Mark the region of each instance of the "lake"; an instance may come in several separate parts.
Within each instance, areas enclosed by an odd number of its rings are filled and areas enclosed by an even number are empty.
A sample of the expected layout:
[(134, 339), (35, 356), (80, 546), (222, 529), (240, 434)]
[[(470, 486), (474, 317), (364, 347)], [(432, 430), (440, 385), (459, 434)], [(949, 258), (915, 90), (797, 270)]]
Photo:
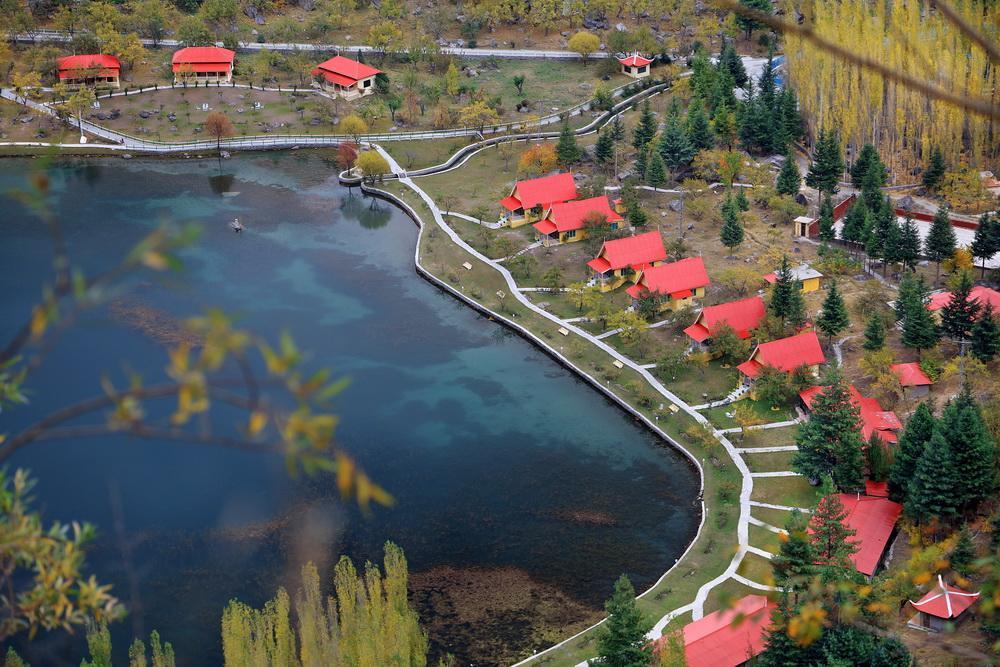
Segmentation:
[[(638, 590), (648, 588), (685, 549), (699, 525), (698, 475), (686, 459), (533, 346), (417, 277), (413, 265), (416, 225), (390, 205), (361, 198), (336, 184), (336, 168), (319, 153), (241, 155), (221, 163), (211, 159), (64, 161), (47, 166), (52, 183), (51, 208), (61, 220), (73, 264), (92, 274), (117, 262), (140, 238), (165, 222), (194, 222), (204, 230), (197, 244), (183, 252), (184, 270), (174, 274), (142, 274), (77, 323), (52, 351), (29, 383), (31, 405), (0, 414), (0, 431), (13, 432), (58, 407), (99, 393), (102, 373), (122, 387), (131, 371), (162, 381), (167, 346), (179, 338), (178, 320), (218, 305), (245, 327), (272, 339), (288, 329), (314, 365), (351, 379), (336, 403), (338, 441), (398, 502), (393, 508), (376, 507), (369, 517), (342, 501), (327, 476), (291, 478), (280, 458), (198, 445), (110, 438), (35, 443), (6, 464), (30, 468), (39, 481), (35, 496), (47, 519), (91, 521), (101, 532), (88, 557), (89, 568), (125, 602), (131, 614), (113, 627), (116, 655), (123, 659), (131, 637), (156, 629), (177, 651), (179, 665), (220, 664), (219, 618), (229, 598), (260, 605), (282, 584), (294, 592), (301, 563), (312, 559), (327, 574), (340, 554), (377, 561), (386, 539), (402, 546), (410, 564), (412, 594), (436, 655), (452, 652), (462, 664), (505, 664), (596, 621), (618, 575), (627, 572)], [(43, 226), (9, 198), (0, 208), (0, 340), (6, 341), (26, 318), (50, 276), (51, 246)], [(32, 664), (80, 663), (81, 641), (56, 632), (19, 648)], [(0, 192), (24, 187), (30, 161), (0, 161)], [(246, 227), (238, 236), (228, 226), (237, 215)], [(224, 426), (236, 417), (223, 411), (214, 418)]]

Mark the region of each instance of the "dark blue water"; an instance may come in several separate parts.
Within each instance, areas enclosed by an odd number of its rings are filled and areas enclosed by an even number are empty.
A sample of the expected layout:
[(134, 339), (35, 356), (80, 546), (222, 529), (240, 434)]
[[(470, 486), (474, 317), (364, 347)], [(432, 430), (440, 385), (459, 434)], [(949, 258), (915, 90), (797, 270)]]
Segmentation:
[[(370, 518), (341, 502), (327, 477), (291, 479), (278, 458), (203, 446), (109, 438), (33, 443), (6, 464), (29, 467), (38, 479), (37, 498), (48, 519), (93, 521), (101, 533), (88, 565), (130, 607), (130, 617), (115, 627), (116, 651), (122, 655), (131, 636), (155, 629), (174, 644), (183, 664), (215, 664), (220, 658), (218, 632), (221, 609), (234, 596), (258, 605), (283, 584), (294, 589), (298, 568), (309, 559), (328, 569), (340, 554), (376, 560), (387, 538), (403, 546), (410, 563), (415, 599), (436, 651), (449, 650), (463, 662), (497, 663), (539, 645), (539, 633), (592, 619), (620, 573), (627, 571), (640, 591), (658, 577), (685, 548), (698, 524), (696, 473), (678, 455), (528, 343), (484, 319), (416, 276), (411, 263), (417, 230), (409, 219), (382, 202), (377, 209), (336, 185), (335, 170), (317, 154), (267, 155), (213, 160), (66, 162), (48, 168), (54, 190), (49, 203), (61, 221), (74, 265), (92, 273), (118, 262), (136, 241), (165, 221), (196, 222), (204, 231), (196, 247), (183, 252), (185, 270), (177, 275), (143, 274), (64, 335), (30, 382), (31, 405), (0, 415), (0, 432), (13, 432), (56, 407), (100, 393), (102, 373), (122, 387), (133, 370), (151, 383), (163, 379), (166, 345), (177, 336), (176, 320), (220, 305), (244, 327), (273, 338), (287, 328), (309, 355), (309, 365), (329, 367), (352, 381), (334, 407), (343, 420), (336, 438), (399, 502), (393, 509), (376, 509)], [(17, 203), (4, 200), (0, 233), (0, 340), (5, 341), (27, 316), (50, 277), (51, 245), (43, 227)], [(21, 649), (34, 664), (80, 663), (80, 642), (55, 633)], [(24, 186), (30, 162), (0, 161), (0, 190)], [(227, 229), (235, 215), (247, 226), (242, 236)], [(224, 430), (235, 416), (221, 411), (214, 420)]]

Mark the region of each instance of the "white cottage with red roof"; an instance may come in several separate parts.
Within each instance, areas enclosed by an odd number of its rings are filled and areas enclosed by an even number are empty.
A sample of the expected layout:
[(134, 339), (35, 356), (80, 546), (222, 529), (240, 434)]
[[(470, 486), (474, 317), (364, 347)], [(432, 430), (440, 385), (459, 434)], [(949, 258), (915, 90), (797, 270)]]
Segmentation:
[(652, 60), (644, 57), (637, 53), (618, 58), (621, 68), (622, 73), (632, 78), (639, 79), (650, 76)]
[(231, 83), (235, 56), (235, 51), (218, 47), (209, 47), (189, 47), (178, 50), (172, 55), (172, 70), (174, 74), (175, 83)]
[(118, 58), (112, 55), (104, 54), (88, 54), (62, 57), (57, 62), (58, 77), (60, 82), (70, 88), (78, 88), (84, 86), (92, 86), (96, 88), (118, 88), (120, 84), (120, 62)]
[(614, 231), (623, 221), (622, 216), (612, 209), (606, 196), (603, 195), (586, 199), (553, 204), (546, 213), (544, 218), (533, 225), (536, 232), (536, 238), (542, 242), (544, 246), (578, 241), (587, 237), (586, 223), (588, 218), (596, 214), (603, 216)]
[(751, 332), (759, 326), (766, 314), (766, 307), (763, 300), (759, 295), (745, 299), (706, 307), (699, 313), (694, 324), (684, 329), (684, 333), (692, 340), (692, 344), (696, 346), (706, 346), (712, 337), (723, 325), (727, 325), (742, 339), (747, 339), (751, 337)]
[(504, 211), (500, 218), (501, 222), (507, 222), (513, 229), (542, 219), (549, 208), (554, 204), (574, 200), (578, 195), (574, 178), (571, 173), (559, 173), (543, 177), (516, 182), (508, 196), (499, 202)]
[(785, 373), (790, 373), (799, 368), (805, 368), (812, 376), (818, 376), (819, 365), (825, 362), (825, 356), (816, 333), (813, 330), (796, 335), (760, 344), (754, 350), (748, 360), (737, 367), (744, 377), (744, 384), (752, 384), (766, 366)]
[(660, 264), (666, 260), (667, 255), (660, 231), (653, 231), (628, 237), (605, 241), (595, 259), (589, 261), (588, 265), (602, 292), (610, 291), (620, 286), (628, 279), (635, 281), (641, 271)]
[(319, 64), (311, 72), (322, 89), (345, 99), (353, 99), (372, 94), (375, 89), (374, 84), (375, 78), (381, 71), (358, 61), (338, 55)]
[(694, 304), (694, 300), (703, 298), (705, 289), (710, 283), (703, 261), (701, 257), (684, 258), (679, 261), (651, 267), (640, 272), (635, 284), (626, 289), (627, 294), (637, 301), (648, 294), (654, 294), (664, 298), (659, 310), (675, 311)]
[(772, 614), (776, 605), (763, 595), (750, 595), (737, 600), (731, 607), (708, 614), (684, 626), (683, 635), (686, 663), (693, 667), (737, 667), (745, 664), (764, 650), (766, 646), (766, 633), (772, 623)]
[(980, 593), (970, 593), (945, 583), (941, 575), (937, 575), (937, 585), (918, 601), (909, 603), (919, 612), (907, 623), (912, 628), (935, 632), (943, 631), (950, 624), (956, 624), (967, 610), (978, 600)]

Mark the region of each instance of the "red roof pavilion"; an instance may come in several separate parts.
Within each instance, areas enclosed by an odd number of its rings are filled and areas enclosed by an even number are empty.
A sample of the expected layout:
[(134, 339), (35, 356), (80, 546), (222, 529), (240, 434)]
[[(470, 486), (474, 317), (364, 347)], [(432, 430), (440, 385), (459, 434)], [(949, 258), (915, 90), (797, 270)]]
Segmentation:
[(802, 366), (813, 366), (825, 362), (825, 356), (820, 345), (819, 339), (814, 331), (809, 331), (797, 335), (760, 344), (751, 354), (750, 359), (736, 367), (743, 373), (751, 378), (756, 378), (764, 366), (770, 366), (780, 371), (788, 373)]
[(923, 613), (946, 620), (957, 618), (969, 608), (979, 597), (981, 593), (969, 593), (945, 583), (939, 574), (937, 586), (916, 602), (910, 601), (914, 608)]
[(691, 296), (694, 290), (709, 285), (710, 281), (701, 257), (690, 257), (679, 261), (652, 267), (642, 271), (641, 276), (638, 283), (627, 288), (626, 292), (632, 297), (636, 299), (640, 298), (644, 290), (668, 296), (673, 299), (681, 299)]
[(763, 300), (757, 295), (746, 299), (705, 307), (698, 316), (694, 324), (683, 330), (689, 337), (699, 343), (704, 342), (723, 324), (728, 324), (741, 339), (749, 339), (751, 330), (757, 328), (766, 313), (766, 308)]
[(640, 67), (651, 64), (653, 61), (640, 55), (637, 52), (617, 60), (622, 65), (633, 67)]
[[(983, 286), (977, 285), (970, 290), (970, 300), (977, 300), (980, 306), (983, 307), (988, 303), (992, 304), (994, 312), (1000, 311), (1000, 293), (996, 290)], [(927, 308), (931, 311), (936, 311), (948, 305), (952, 298), (952, 293), (949, 291), (940, 291), (930, 295), (930, 299)]]
[(881, 497), (873, 497), (850, 494), (840, 494), (840, 499), (847, 513), (844, 523), (856, 533), (851, 539), (859, 548), (850, 558), (859, 572), (869, 576), (873, 575), (881, 560), (899, 516), (902, 512), (902, 505)]
[(533, 225), (541, 234), (550, 234), (556, 231), (563, 232), (582, 229), (584, 225), (584, 219), (591, 213), (599, 213), (604, 215), (608, 222), (620, 222), (624, 219), (612, 209), (606, 196), (599, 196), (586, 199), (552, 204), (543, 220)]
[(209, 47), (189, 47), (178, 50), (172, 55), (172, 69), (175, 73), (183, 68), (193, 72), (208, 72), (231, 71), (236, 53), (232, 50), (211, 46)]
[(58, 76), (59, 80), (81, 78), (81, 75), (94, 72), (93, 76), (102, 77), (118, 77), (120, 70), (120, 62), (118, 58), (112, 55), (102, 54), (87, 54), (85, 55), (73, 55), (59, 58), (57, 62)]
[(928, 386), (934, 383), (924, 372), (918, 363), (914, 362), (891, 365), (891, 370), (899, 379), (901, 386), (905, 387), (922, 386)]
[(511, 211), (516, 211), (520, 209), (529, 210), (538, 206), (547, 208), (556, 203), (561, 203), (575, 199), (578, 195), (574, 179), (571, 173), (560, 173), (539, 178), (516, 182), (509, 196), (499, 202), (503, 207)]
[(776, 605), (763, 595), (748, 595), (735, 602), (732, 608), (716, 611), (686, 625), (683, 629), (686, 662), (693, 667), (736, 667), (764, 651), (765, 646), (765, 634), (771, 623), (771, 614)]
[(361, 80), (369, 78), (381, 73), (381, 71), (358, 61), (338, 55), (319, 64), (311, 72), (314, 76), (321, 75), (327, 82), (338, 84), (345, 87), (351, 86)]
[(648, 268), (653, 262), (662, 261), (667, 257), (660, 231), (652, 231), (642, 234), (613, 240), (605, 241), (596, 258), (588, 262), (588, 266), (598, 273), (604, 273), (610, 270), (617, 270), (629, 267), (635, 270)]

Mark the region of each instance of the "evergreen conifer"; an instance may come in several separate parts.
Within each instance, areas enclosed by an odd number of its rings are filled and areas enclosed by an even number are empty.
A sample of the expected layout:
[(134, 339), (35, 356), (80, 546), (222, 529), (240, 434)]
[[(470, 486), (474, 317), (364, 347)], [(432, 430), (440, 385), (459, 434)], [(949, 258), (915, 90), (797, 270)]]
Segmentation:
[(834, 131), (821, 130), (817, 142), (813, 160), (806, 178), (806, 184), (828, 194), (835, 192), (840, 176), (844, 169), (844, 164), (838, 137)]
[(608, 165), (614, 160), (614, 141), (609, 130), (604, 130), (599, 133), (597, 141), (595, 145), (595, 160), (601, 165)]
[(731, 76), (735, 86), (742, 88), (746, 85), (749, 79), (741, 59), (737, 53), (732, 41), (724, 38), (718, 62), (718, 67), (719, 71), (725, 70)]
[(788, 537), (781, 543), (779, 551), (771, 561), (775, 585), (787, 592), (798, 592), (807, 589), (814, 573), (816, 560), (808, 531), (808, 518), (798, 510), (794, 509), (784, 527)]
[(992, 361), (1000, 352), (1000, 329), (995, 318), (992, 303), (987, 302), (983, 308), (978, 320), (974, 324), (971, 330), (971, 352), (973, 356), (985, 363)]
[(607, 619), (599, 634), (597, 650), (599, 659), (602, 665), (608, 667), (636, 667), (650, 664), (652, 660), (652, 648), (645, 635), (654, 625), (648, 621), (636, 604), (634, 587), (624, 574), (616, 581), (612, 595), (605, 605), (605, 609), (608, 615)]
[(817, 329), (828, 337), (828, 341), (832, 342), (832, 338), (846, 329), (850, 324), (848, 312), (838, 288), (836, 279), (830, 285), (822, 306), (822, 311), (816, 322)]
[(636, 164), (635, 165), (636, 172), (640, 178), (645, 178), (649, 160), (649, 155), (650, 151), (648, 146), (642, 146), (637, 152)]
[(847, 243), (854, 244), (859, 244), (865, 242), (865, 231), (867, 227), (868, 210), (863, 200), (859, 199), (853, 204), (845, 215), (843, 224), (840, 233), (841, 240)]
[(949, 219), (947, 207), (942, 206), (937, 211), (926, 238), (924, 253), (930, 260), (935, 262), (937, 267), (936, 280), (940, 278), (940, 265), (942, 261), (952, 257), (956, 249), (956, 237)]
[(657, 127), (656, 119), (651, 110), (648, 98), (643, 104), (637, 125), (634, 130), (633, 141), (633, 147), (641, 151), (656, 135)]
[(855, 186), (860, 188), (864, 180), (864, 176), (873, 168), (878, 182), (878, 188), (885, 184), (887, 176), (885, 167), (881, 160), (875, 147), (871, 144), (865, 144), (859, 153), (857, 159), (852, 166), (850, 170), (852, 181)]
[(667, 176), (663, 161), (660, 154), (654, 150), (651, 154), (646, 170), (646, 180), (647, 184), (656, 187), (663, 185), (666, 181)]
[(720, 237), (723, 244), (732, 251), (743, 243), (744, 236), (744, 230), (739, 218), (738, 209), (737, 205), (731, 197), (727, 197), (722, 207), (723, 224), (720, 230)]
[(838, 493), (832, 492), (822, 497), (810, 518), (809, 525), (811, 532), (811, 545), (816, 565), (827, 581), (836, 581), (843, 578), (842, 571), (854, 569), (849, 557), (858, 550), (857, 543), (851, 539), (857, 532), (846, 525), (847, 513)]
[(680, 121), (678, 112), (675, 104), (669, 112), (665, 126), (657, 145), (656, 151), (662, 159), (664, 164), (676, 173), (680, 168), (689, 164), (695, 152)]
[(905, 500), (908, 487), (927, 444), (933, 434), (937, 422), (932, 412), (932, 402), (922, 402), (907, 421), (903, 431), (900, 435), (898, 445), (889, 474), (889, 491), (891, 499), (898, 502)]
[(556, 148), (556, 152), (559, 163), (565, 168), (579, 161), (581, 153), (576, 141), (575, 135), (569, 125), (568, 119), (563, 124), (559, 139)]
[(920, 257), (921, 247), (921, 241), (917, 227), (910, 216), (907, 216), (900, 230), (900, 234), (897, 259), (903, 266), (912, 270), (915, 269), (917, 263)]
[(964, 483), (960, 471), (956, 468), (951, 447), (939, 428), (935, 428), (918, 461), (908, 486), (904, 507), (907, 514), (916, 522), (923, 522), (932, 518), (948, 520), (958, 516), (962, 504), (958, 487)]
[(960, 481), (954, 492), (957, 505), (962, 510), (973, 510), (996, 489), (995, 445), (977, 405), (966, 387), (960, 395), (946, 405), (939, 422), (939, 429), (949, 446), (954, 467)]
[(734, 201), (739, 211), (744, 212), (749, 211), (750, 205), (745, 193), (745, 188), (739, 187), (735, 189), (736, 193)]
[(868, 320), (864, 334), (865, 340), (862, 347), (867, 351), (876, 351), (882, 349), (885, 344), (885, 325), (882, 315), (878, 313), (873, 313)]
[(776, 183), (776, 191), (780, 194), (793, 196), (798, 193), (801, 185), (801, 177), (797, 165), (795, 164), (794, 155), (791, 151), (787, 151), (785, 155), (785, 161), (778, 175)]
[(965, 339), (971, 332), (973, 326), (980, 312), (980, 305), (979, 300), (971, 297), (971, 291), (974, 285), (970, 272), (966, 270), (960, 272), (951, 291), (951, 298), (941, 310), (941, 327), (944, 334), (957, 341)]
[(946, 166), (940, 148), (935, 146), (931, 151), (929, 162), (927, 167), (924, 171), (922, 179), (923, 186), (929, 190), (935, 190), (940, 183), (946, 170)]
[(1000, 217), (985, 212), (980, 218), (970, 250), (974, 258), (981, 260), (981, 277), (985, 279), (986, 263), (995, 253), (1000, 252)]
[(833, 369), (825, 380), (826, 387), (813, 398), (809, 420), (800, 425), (795, 439), (798, 449), (792, 460), (792, 469), (811, 479), (821, 479), (826, 476), (831, 476), (838, 489), (851, 492), (863, 486), (863, 469), (861, 427), (858, 406), (854, 404), (847, 386), (839, 372)]
[(714, 144), (714, 139), (707, 115), (706, 115), (700, 100), (696, 99), (691, 102), (688, 110), (686, 124), (687, 135), (691, 145), (695, 151), (711, 148)]
[(836, 237), (834, 214), (834, 209), (831, 196), (825, 193), (822, 198), (819, 213), (819, 236), (821, 240), (828, 243), (834, 241)]

